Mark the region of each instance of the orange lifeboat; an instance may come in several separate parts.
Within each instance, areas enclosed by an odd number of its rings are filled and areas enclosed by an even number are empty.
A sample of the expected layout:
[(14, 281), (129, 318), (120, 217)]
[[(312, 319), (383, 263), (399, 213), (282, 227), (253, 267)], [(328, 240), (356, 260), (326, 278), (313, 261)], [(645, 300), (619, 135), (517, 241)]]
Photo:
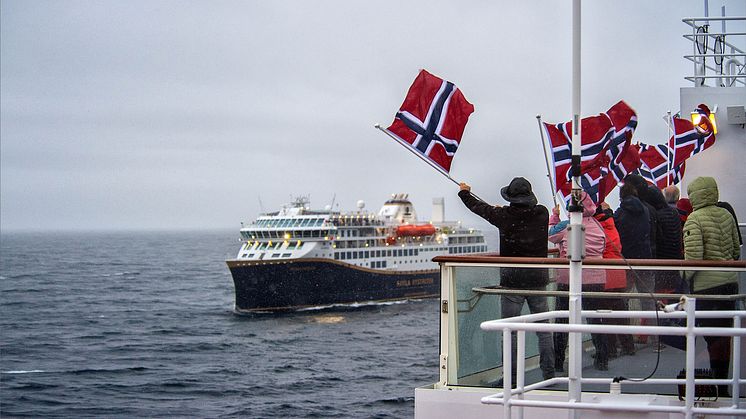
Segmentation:
[(397, 227), (396, 232), (397, 236), (427, 236), (435, 234), (436, 230), (434, 226), (430, 224), (414, 225), (402, 225)]

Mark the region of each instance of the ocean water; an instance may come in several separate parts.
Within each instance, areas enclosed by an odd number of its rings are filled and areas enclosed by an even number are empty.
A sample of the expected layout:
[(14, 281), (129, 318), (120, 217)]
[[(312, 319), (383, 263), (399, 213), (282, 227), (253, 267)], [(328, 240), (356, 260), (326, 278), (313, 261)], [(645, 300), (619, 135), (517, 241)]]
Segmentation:
[(3, 233), (0, 238), (0, 417), (352, 417), (401, 418), (414, 416), (414, 388), (438, 380), (438, 300), (309, 311), (278, 315), (239, 316), (233, 313), (233, 285), (224, 260), (234, 256), (238, 243), (235, 231), (208, 232), (66, 233)]

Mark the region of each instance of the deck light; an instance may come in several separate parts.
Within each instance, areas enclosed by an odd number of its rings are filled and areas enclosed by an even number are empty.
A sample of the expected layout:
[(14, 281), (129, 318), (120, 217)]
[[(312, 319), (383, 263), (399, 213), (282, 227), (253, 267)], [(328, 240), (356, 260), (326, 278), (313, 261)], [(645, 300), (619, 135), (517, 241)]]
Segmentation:
[[(697, 112), (691, 112), (691, 118), (693, 125), (697, 126), (706, 131), (709, 131), (709, 125), (702, 120), (702, 115)], [(712, 133), (717, 135), (717, 127), (715, 113), (713, 112), (709, 114), (709, 120), (712, 127)]]

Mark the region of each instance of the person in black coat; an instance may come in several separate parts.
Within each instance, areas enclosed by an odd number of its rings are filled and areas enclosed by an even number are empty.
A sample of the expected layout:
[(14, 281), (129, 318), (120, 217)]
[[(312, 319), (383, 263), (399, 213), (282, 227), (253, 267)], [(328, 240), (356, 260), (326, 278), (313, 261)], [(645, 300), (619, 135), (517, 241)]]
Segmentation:
[(638, 199), (648, 208), (650, 230), (649, 234), (650, 238), (651, 258), (656, 258), (656, 251), (657, 240), (656, 236), (659, 229), (657, 221), (657, 214), (655, 208), (650, 201), (648, 194), (648, 183), (642, 176), (635, 174), (629, 174), (624, 179), (624, 184), (630, 183), (636, 190)]
[[(625, 259), (648, 259), (652, 258), (650, 230), (650, 213), (647, 206), (637, 197), (637, 188), (631, 183), (626, 182), (620, 189), (620, 205), (614, 215), (615, 225), (619, 233), (622, 249), (622, 254)], [(639, 293), (653, 293), (655, 286), (655, 277), (648, 271), (640, 271), (636, 269), (628, 272), (628, 291), (630, 291), (633, 283)], [(646, 310), (655, 310), (655, 301), (645, 297), (641, 302), (641, 309)]]
[(658, 228), (656, 238), (656, 251), (655, 258), (660, 259), (683, 259), (682, 230), (678, 211), (667, 203), (661, 191), (655, 185), (650, 185), (647, 192), (648, 200), (654, 208), (656, 215)]
[(620, 189), (620, 205), (614, 214), (615, 225), (620, 236), (620, 240), (622, 244), (622, 254), (625, 259), (648, 259), (652, 258), (650, 230), (650, 218), (649, 211), (646, 205), (641, 202), (637, 195), (637, 190), (631, 183), (625, 183)]
[[(521, 177), (516, 177), (506, 186), (501, 189), (501, 196), (511, 204), (507, 206), (491, 205), (486, 203), (472, 194), (470, 186), (464, 182), (460, 184), (459, 196), (466, 207), (498, 228), (500, 235), (500, 255), (515, 257), (537, 257), (546, 258), (548, 249), (548, 229), (549, 213), (546, 207), (539, 204), (533, 192), (529, 181)], [(548, 282), (547, 270), (531, 268), (501, 268), (500, 277), (500, 285), (509, 288), (544, 291)], [(528, 304), (531, 313), (547, 312), (548, 308), (546, 295), (533, 295), (506, 294), (501, 297), (501, 318), (520, 316), (524, 303)], [(544, 379), (554, 378), (555, 374), (554, 349), (551, 332), (536, 332), (539, 341), (540, 367)], [(517, 339), (516, 334), (512, 333), (513, 365), (511, 377), (514, 387), (516, 382), (516, 369)]]
[[(656, 186), (652, 185), (648, 189), (648, 198), (656, 211), (658, 227), (656, 239), (656, 259), (683, 259), (683, 235), (678, 210), (670, 205), (666, 201), (662, 192)], [(665, 293), (678, 294), (687, 292), (688, 290), (678, 271), (662, 270), (655, 272), (655, 291), (658, 293)], [(666, 303), (673, 301), (663, 301)], [(658, 340), (660, 349), (660, 340)]]

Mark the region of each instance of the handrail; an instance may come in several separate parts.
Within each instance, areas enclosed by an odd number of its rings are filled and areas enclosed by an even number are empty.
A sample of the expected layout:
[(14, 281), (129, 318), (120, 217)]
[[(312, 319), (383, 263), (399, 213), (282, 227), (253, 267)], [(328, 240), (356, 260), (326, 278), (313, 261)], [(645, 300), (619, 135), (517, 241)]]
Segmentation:
[[(584, 267), (597, 266), (608, 266), (657, 267), (655, 268), (666, 267), (676, 270), (680, 268), (724, 268), (735, 271), (746, 270), (746, 261), (684, 260), (668, 259), (616, 259), (588, 258), (584, 260)], [(504, 257), (495, 252), (469, 255), (444, 255), (433, 258), (433, 262), (444, 263), (464, 263), (530, 265), (569, 265), (569, 259), (530, 257)]]
[[(717, 295), (681, 293), (677, 294), (664, 293), (600, 292), (594, 292), (582, 291), (583, 296), (595, 298), (628, 298), (632, 299), (641, 298), (648, 298), (652, 297), (658, 299), (679, 299), (682, 294), (690, 298), (695, 298), (705, 300), (736, 301), (746, 299), (746, 294)], [(516, 289), (497, 287), (477, 287), (471, 288), (472, 292), (484, 294), (499, 295), (528, 295), (561, 296), (565, 297), (569, 295), (569, 291), (546, 291), (526, 289)]]
[[(746, 311), (718, 311), (696, 312), (696, 299), (685, 298), (682, 306), (685, 312), (659, 313), (654, 314), (663, 318), (686, 318), (686, 327), (671, 327), (647, 326), (640, 328), (623, 325), (593, 325), (550, 323), (536, 323), (539, 321), (569, 316), (567, 311), (546, 312), (481, 322), (480, 328), (485, 331), (501, 332), (503, 336), (503, 368), (509, 371), (512, 367), (511, 332), (518, 332), (517, 382), (515, 390), (510, 390), (513, 384), (511, 374), (504, 374), (504, 391), (481, 398), (482, 403), (503, 405), (505, 417), (511, 417), (511, 406), (575, 409), (589, 409), (605, 411), (635, 411), (679, 413), (690, 419), (694, 414), (743, 415), (745, 411), (737, 402), (740, 396), (739, 387), (746, 382), (740, 375), (740, 362), (736, 357), (733, 367), (733, 377), (729, 379), (705, 379), (695, 378), (695, 341), (697, 336), (731, 336), (733, 340), (733, 350), (736, 355), (740, 352), (740, 339), (746, 336), (746, 329), (741, 327), (741, 319), (746, 318)], [(648, 403), (630, 404), (628, 400), (617, 400), (610, 398), (603, 403), (589, 402), (571, 398), (566, 401), (526, 400), (521, 397), (524, 393), (560, 383), (569, 384), (572, 378), (582, 383), (606, 383), (611, 384), (617, 380), (577, 377), (555, 377), (527, 386), (523, 377), (525, 365), (521, 358), (525, 352), (525, 335), (527, 331), (591, 333), (634, 333), (634, 329), (655, 335), (663, 334), (685, 336), (686, 342), (686, 371), (684, 379), (670, 379), (648, 378), (644, 381), (651, 384), (685, 384), (685, 404), (678, 406), (652, 405)], [(731, 406), (705, 407), (695, 404), (695, 384), (732, 384)], [(733, 317), (734, 324), (732, 328), (712, 328), (695, 326), (695, 315), (702, 317)], [(614, 312), (607, 313), (583, 311), (583, 317), (616, 317)], [(646, 311), (618, 313), (636, 317), (648, 317), (654, 313)]]

